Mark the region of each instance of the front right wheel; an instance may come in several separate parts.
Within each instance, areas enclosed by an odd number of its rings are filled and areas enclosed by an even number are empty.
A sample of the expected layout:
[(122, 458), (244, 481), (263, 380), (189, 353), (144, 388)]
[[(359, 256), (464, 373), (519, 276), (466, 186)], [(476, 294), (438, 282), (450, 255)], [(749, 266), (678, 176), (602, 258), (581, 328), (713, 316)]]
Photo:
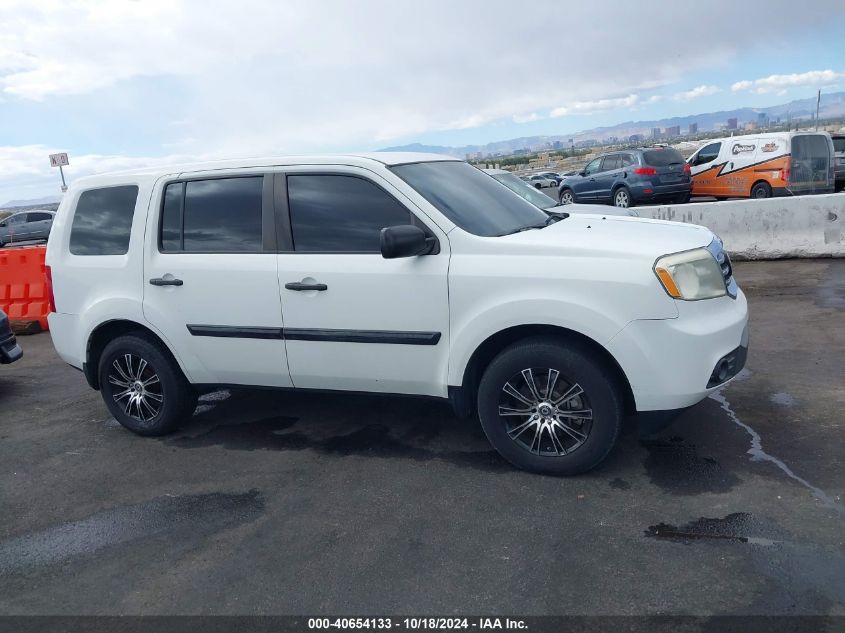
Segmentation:
[(519, 468), (533, 472), (563, 475), (576, 475), (592, 469), (608, 455), (617, 440), (623, 415), (622, 399), (618, 385), (611, 371), (584, 346), (577, 344), (567, 344), (548, 338), (534, 338), (515, 343), (500, 353), (485, 370), (478, 389), (478, 413), (484, 432), (495, 449), (506, 459)]
[(569, 189), (564, 189), (559, 196), (559, 201), (561, 205), (566, 205), (575, 203), (574, 193)]

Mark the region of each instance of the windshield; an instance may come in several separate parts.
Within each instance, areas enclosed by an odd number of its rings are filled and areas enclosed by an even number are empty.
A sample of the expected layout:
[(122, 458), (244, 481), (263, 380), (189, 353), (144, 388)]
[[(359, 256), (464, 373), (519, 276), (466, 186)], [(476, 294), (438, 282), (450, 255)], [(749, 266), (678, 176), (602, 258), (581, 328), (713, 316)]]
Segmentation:
[(390, 169), (406, 182), (449, 219), (464, 230), (479, 236), (496, 236), (508, 234), (530, 227), (543, 227), (548, 220), (548, 215), (483, 172), (465, 162), (453, 161), (426, 162), (394, 166)]
[(513, 174), (496, 174), (491, 177), (497, 180), (529, 202), (541, 209), (547, 209), (557, 205), (555, 201), (528, 184)]

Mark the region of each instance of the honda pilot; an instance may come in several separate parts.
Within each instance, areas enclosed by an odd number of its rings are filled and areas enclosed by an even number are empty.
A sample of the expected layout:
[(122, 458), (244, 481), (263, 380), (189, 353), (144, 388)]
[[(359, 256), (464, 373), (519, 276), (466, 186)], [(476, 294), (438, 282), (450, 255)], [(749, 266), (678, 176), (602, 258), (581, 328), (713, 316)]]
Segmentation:
[(738, 287), (722, 242), (705, 227), (624, 216), (547, 213), (466, 162), (432, 154), (375, 153), (364, 155), (239, 160), (93, 176), (76, 181), (63, 198), (48, 243), (46, 261), (51, 295), (50, 334), (60, 357), (81, 371), (117, 422), (141, 436), (163, 435), (191, 418), (199, 394), (224, 386), (387, 393), (448, 399), (459, 416), (475, 415), (494, 448), (515, 466), (536, 472), (578, 474), (600, 463), (615, 445), (624, 415), (659, 416), (691, 406), (731, 380), (744, 365), (748, 343), (746, 298)]

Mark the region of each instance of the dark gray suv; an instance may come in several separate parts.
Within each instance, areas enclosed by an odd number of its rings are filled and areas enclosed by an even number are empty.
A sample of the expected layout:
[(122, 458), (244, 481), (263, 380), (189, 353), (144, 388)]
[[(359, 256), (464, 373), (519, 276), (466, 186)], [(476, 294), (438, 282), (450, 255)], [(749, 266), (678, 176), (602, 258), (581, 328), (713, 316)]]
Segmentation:
[(51, 211), (39, 210), (35, 211), (26, 211), (13, 214), (0, 221), (0, 247), (15, 242), (46, 240), (49, 236), (55, 214)]
[(563, 178), (558, 191), (558, 198), (561, 204), (580, 203), (603, 203), (625, 208), (646, 202), (666, 202), (685, 203), (690, 199), (691, 185), (690, 168), (676, 149), (662, 147), (618, 151), (602, 155), (590, 161), (579, 174)]

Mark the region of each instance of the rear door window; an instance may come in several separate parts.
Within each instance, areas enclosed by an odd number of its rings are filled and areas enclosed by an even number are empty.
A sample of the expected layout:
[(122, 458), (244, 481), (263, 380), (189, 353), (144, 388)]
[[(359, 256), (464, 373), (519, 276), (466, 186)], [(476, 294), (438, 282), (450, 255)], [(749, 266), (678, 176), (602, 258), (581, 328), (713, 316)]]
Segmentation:
[(612, 155), (603, 157), (601, 171), (605, 172), (621, 168), (622, 166), (622, 161), (620, 155)]
[(38, 212), (30, 212), (28, 215), (28, 222), (34, 222), (48, 220), (52, 220), (52, 215), (48, 213)]
[(131, 228), (139, 187), (132, 185), (100, 188), (82, 192), (77, 203), (70, 234), (69, 249), (72, 254), (89, 256), (104, 255), (121, 255), (127, 253), (131, 234)]
[(792, 138), (792, 174), (791, 181), (799, 183), (804, 182), (825, 183), (829, 180), (830, 166), (830, 152), (827, 137), (820, 134), (807, 134), (805, 135), (797, 135)]
[(845, 153), (845, 137), (841, 138), (833, 138), (834, 149), (837, 154)]
[(182, 251), (187, 252), (246, 253), (262, 252), (262, 200), (263, 176), (251, 176), (187, 181), (171, 183), (165, 189), (160, 226), (160, 248), (162, 252)]
[(625, 167), (636, 166), (637, 162), (635, 158), (632, 154), (622, 154), (621, 157), (622, 166)]

